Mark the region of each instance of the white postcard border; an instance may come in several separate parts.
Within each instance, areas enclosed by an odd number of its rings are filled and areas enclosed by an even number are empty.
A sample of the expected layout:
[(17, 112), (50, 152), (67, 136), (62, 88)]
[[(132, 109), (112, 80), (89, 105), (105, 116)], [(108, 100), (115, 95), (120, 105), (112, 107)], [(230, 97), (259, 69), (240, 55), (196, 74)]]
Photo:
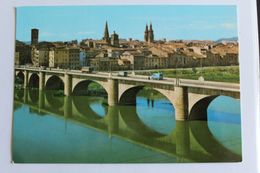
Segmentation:
[[(81, 173), (89, 172), (94, 173), (111, 172), (115, 173), (124, 172), (128, 173), (135, 172), (147, 172), (151, 173), (160, 172), (167, 172), (188, 173), (192, 172), (211, 173), (227, 172), (232, 173), (257, 173), (259, 171), (259, 151), (260, 147), (259, 118), (259, 65), (258, 36), (257, 25), (256, 4), (256, 0), (163, 0), (126, 0), (128, 1), (112, 0), (109, 1), (101, 0), (94, 1), (88, 0), (25, 0), (21, 1), (17, 0), (2, 0), (0, 7), (0, 36), (1, 40), (0, 47), (0, 65), (1, 69), (0, 78), (1, 83), (0, 88), (0, 109), (1, 113), (0, 118), (0, 172), (7, 173), (55, 173), (59, 172), (66, 173)], [(167, 164), (15, 164), (11, 163), (11, 143), (13, 104), (14, 58), (15, 36), (15, 7), (19, 6), (60, 5), (117, 5), (118, 5), (167, 4), (222, 5), (237, 5), (238, 9), (238, 25), (240, 50), (239, 54), (240, 58), (241, 97), (242, 137), (242, 155), (243, 161), (240, 163), (187, 163), (183, 164), (179, 163)]]

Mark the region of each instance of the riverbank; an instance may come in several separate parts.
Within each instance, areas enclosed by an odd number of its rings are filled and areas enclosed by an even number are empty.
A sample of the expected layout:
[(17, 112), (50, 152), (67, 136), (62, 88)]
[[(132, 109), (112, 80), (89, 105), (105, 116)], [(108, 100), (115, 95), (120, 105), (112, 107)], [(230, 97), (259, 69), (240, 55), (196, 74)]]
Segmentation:
[(164, 77), (174, 78), (191, 79), (197, 80), (200, 76), (203, 76), (205, 80), (210, 81), (228, 82), (239, 83), (240, 80), (239, 75), (239, 66), (226, 66), (224, 67), (205, 67), (199, 68), (201, 67), (191, 68), (171, 69), (166, 69), (154, 70), (147, 72), (136, 72), (137, 75), (146, 75), (148, 76), (155, 72), (159, 71), (163, 73)]

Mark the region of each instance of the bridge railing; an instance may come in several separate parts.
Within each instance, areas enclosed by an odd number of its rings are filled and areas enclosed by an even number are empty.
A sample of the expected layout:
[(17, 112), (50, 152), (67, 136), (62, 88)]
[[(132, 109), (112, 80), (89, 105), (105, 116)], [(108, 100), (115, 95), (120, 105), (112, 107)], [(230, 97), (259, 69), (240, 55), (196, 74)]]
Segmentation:
[(218, 89), (223, 90), (238, 91), (239, 93), (240, 89), (240, 84), (234, 83), (220, 82), (206, 81), (192, 80), (184, 79), (180, 79), (179, 81), (179, 85), (182, 86), (198, 87), (207, 88), (214, 88)]

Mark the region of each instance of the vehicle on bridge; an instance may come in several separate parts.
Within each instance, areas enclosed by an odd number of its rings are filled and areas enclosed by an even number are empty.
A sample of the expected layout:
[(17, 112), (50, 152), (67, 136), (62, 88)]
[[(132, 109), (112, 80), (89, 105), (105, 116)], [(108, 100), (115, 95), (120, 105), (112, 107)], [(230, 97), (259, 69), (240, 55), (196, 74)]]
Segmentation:
[(46, 66), (40, 66), (40, 70), (46, 70)]
[(86, 67), (82, 67), (81, 70), (82, 73), (92, 73), (94, 69), (92, 68), (94, 67), (84, 66)]
[(125, 77), (129, 76), (127, 75), (129, 74), (125, 71), (120, 71), (119, 73), (118, 71), (118, 76)]
[(152, 75), (148, 77), (149, 81), (150, 79), (153, 80), (163, 80), (163, 73), (161, 72), (156, 72), (158, 73), (153, 73)]

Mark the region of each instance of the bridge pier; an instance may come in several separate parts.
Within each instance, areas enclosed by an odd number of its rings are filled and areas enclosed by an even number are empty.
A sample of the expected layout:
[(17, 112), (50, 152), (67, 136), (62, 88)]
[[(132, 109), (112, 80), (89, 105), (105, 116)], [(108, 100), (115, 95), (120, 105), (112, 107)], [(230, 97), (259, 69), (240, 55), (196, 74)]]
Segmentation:
[(119, 128), (119, 111), (117, 107), (113, 106), (109, 106), (108, 109), (108, 113), (106, 117), (108, 128), (108, 132), (110, 137), (111, 136), (116, 133), (118, 132)]
[(43, 91), (41, 90), (39, 90), (39, 107), (40, 111), (42, 109), (44, 109), (45, 105), (45, 95)]
[(108, 105), (110, 106), (114, 106), (118, 104), (118, 80), (114, 79), (108, 79)]
[(72, 115), (72, 98), (68, 96), (65, 96), (64, 99), (64, 117), (67, 118), (71, 117)]
[(65, 72), (64, 83), (64, 95), (69, 96), (71, 95), (72, 91), (72, 76), (66, 73)]
[(45, 89), (45, 72), (39, 72), (39, 89), (40, 91)]
[(29, 96), (29, 93), (27, 89), (25, 87), (24, 89), (24, 94), (23, 98), (24, 104), (25, 102), (27, 105), (28, 102), (29, 97), (28, 99)]
[(181, 121), (176, 121), (176, 154), (178, 155), (178, 159), (181, 160), (182, 160), (182, 158), (189, 155), (190, 151), (190, 141), (189, 126), (189, 122)]
[(26, 89), (28, 87), (29, 79), (29, 72), (25, 70), (24, 75), (24, 88)]
[(175, 119), (181, 121), (187, 120), (188, 118), (188, 88), (186, 87), (175, 87), (175, 97), (173, 103), (174, 101), (175, 111)]

